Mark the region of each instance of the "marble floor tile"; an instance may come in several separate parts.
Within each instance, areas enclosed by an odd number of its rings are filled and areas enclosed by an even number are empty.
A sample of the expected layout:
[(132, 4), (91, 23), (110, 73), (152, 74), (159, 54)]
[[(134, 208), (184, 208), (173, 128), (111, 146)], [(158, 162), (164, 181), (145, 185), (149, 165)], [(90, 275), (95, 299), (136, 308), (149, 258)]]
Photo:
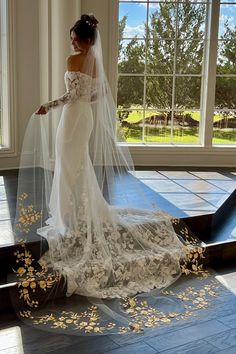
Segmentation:
[(216, 186), (224, 191), (229, 192), (227, 193), (232, 193), (236, 188), (236, 181), (221, 181), (213, 180), (210, 179), (206, 181)]
[(232, 346), (234, 347), (227, 348), (227, 352), (224, 348), (224, 350), (217, 351), (217, 354), (235, 354), (236, 352), (236, 346)]
[(141, 179), (165, 179), (166, 177), (155, 171), (131, 171), (130, 173), (136, 177), (136, 178)]
[(218, 172), (214, 172), (206, 171), (207, 172), (200, 171), (202, 172), (194, 171), (190, 171), (190, 173), (202, 179), (208, 179), (225, 180), (230, 180), (230, 177), (225, 176), (225, 175)]
[(147, 343), (159, 352), (177, 347), (178, 346), (190, 343), (194, 340), (200, 340), (212, 335), (216, 336), (223, 332), (227, 331), (227, 327), (221, 323), (215, 320), (213, 320), (194, 325), (186, 328), (177, 330), (173, 333), (167, 333), (161, 336), (159, 334), (155, 337), (150, 339)]
[(195, 211), (203, 211), (207, 212), (214, 211), (217, 209), (215, 207), (197, 196), (193, 194), (181, 193), (177, 194), (173, 193), (160, 193), (161, 196), (182, 210)]
[(157, 171), (170, 179), (198, 179), (198, 177), (186, 171)]
[(2, 176), (0, 176), (0, 185), (4, 185), (4, 177)]
[(10, 244), (14, 243), (14, 237), (13, 233), (11, 219), (7, 220), (0, 221), (0, 246), (3, 245)]
[(22, 354), (24, 353), (22, 343), (21, 329), (17, 326), (13, 327), (11, 327), (6, 329), (0, 330), (0, 353), (5, 350), (6, 352), (18, 354)]
[(169, 180), (153, 180), (149, 179), (145, 180), (142, 179), (141, 181), (150, 188), (157, 192), (168, 192), (185, 193), (187, 192), (186, 189), (185, 189), (174, 182)]
[[(183, 213), (188, 216), (195, 216), (206, 215), (206, 211), (204, 210), (197, 210), (199, 211), (191, 210), (183, 210)], [(213, 211), (207, 211), (207, 214), (212, 214), (216, 211), (215, 210)]]
[(232, 272), (228, 271), (225, 275), (223, 271), (221, 272), (218, 271), (219, 274), (216, 277), (217, 280), (221, 283), (229, 290), (234, 294), (236, 295), (236, 271), (234, 270), (230, 271)]
[[(222, 189), (219, 189), (217, 186), (207, 182), (208, 181), (200, 180), (176, 180), (176, 182), (188, 190), (193, 193), (223, 193)], [(224, 183), (224, 181), (219, 181), (219, 183)]]
[(217, 193), (219, 194), (209, 193), (197, 193), (196, 195), (203, 199), (209, 203), (210, 203), (216, 207), (219, 208), (227, 199), (230, 195), (231, 194), (223, 194)]
[(4, 185), (0, 185), (0, 200), (3, 201), (1, 200), (6, 200), (7, 199), (6, 190)]
[(161, 354), (216, 354), (219, 349), (212, 345), (213, 344), (208, 343), (204, 340), (197, 340), (199, 341), (194, 341), (184, 345), (179, 346), (169, 350), (162, 351)]
[(231, 328), (235, 328), (236, 330), (236, 314), (234, 314), (236, 313), (232, 314), (222, 317), (220, 317), (219, 321), (227, 326)]
[(235, 347), (236, 345), (236, 333), (235, 329), (231, 329), (233, 330), (228, 330), (218, 334), (217, 336), (213, 335), (205, 339), (207, 342), (214, 345), (220, 349), (224, 349), (226, 354), (228, 353), (228, 348)]
[(0, 220), (3, 220), (10, 219), (10, 213), (8, 201), (0, 201)]

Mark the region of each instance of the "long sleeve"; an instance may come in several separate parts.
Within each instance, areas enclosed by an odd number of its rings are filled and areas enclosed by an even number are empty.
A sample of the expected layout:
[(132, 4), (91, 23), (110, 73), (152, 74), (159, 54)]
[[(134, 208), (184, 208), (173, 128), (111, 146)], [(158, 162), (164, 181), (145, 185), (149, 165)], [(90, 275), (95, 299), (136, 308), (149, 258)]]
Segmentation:
[(68, 89), (66, 93), (57, 99), (50, 101), (44, 104), (43, 106), (46, 110), (47, 112), (52, 108), (62, 105), (64, 105), (69, 102), (73, 102), (76, 98), (76, 90), (74, 89)]
[(72, 103), (78, 100), (86, 101), (91, 102), (91, 96), (94, 96), (94, 89), (92, 93), (92, 90), (94, 81), (93, 81), (92, 77), (89, 76), (85, 74), (79, 72), (75, 72), (67, 71), (65, 75), (65, 79), (67, 90), (67, 92), (59, 98), (44, 104), (43, 106), (46, 110), (47, 112), (52, 108), (69, 103)]

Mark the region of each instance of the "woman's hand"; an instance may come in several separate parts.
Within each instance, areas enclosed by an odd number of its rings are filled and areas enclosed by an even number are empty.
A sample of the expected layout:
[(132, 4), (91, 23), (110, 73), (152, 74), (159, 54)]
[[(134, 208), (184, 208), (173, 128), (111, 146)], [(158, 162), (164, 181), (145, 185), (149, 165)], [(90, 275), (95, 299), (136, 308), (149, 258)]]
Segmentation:
[(43, 115), (47, 114), (47, 110), (46, 109), (43, 105), (34, 113), (39, 115)]

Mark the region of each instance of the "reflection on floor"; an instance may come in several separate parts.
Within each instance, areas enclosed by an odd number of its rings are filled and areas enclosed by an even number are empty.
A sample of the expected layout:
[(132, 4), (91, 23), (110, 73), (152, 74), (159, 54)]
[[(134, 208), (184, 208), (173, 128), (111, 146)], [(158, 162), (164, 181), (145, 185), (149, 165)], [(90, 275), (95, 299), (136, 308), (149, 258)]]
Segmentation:
[(163, 198), (180, 210), (178, 217), (185, 216), (193, 216), (212, 213), (216, 211), (236, 188), (236, 178), (235, 173), (223, 171), (225, 172), (174, 171), (136, 171), (134, 175), (142, 181), (143, 183), (156, 192)]

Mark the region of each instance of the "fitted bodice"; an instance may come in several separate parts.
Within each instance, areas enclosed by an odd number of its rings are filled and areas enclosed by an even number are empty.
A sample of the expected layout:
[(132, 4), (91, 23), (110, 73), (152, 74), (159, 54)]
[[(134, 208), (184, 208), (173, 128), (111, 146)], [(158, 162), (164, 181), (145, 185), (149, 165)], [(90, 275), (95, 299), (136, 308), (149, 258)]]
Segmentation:
[(64, 76), (66, 88), (67, 88), (67, 92), (71, 92), (74, 101), (75, 100), (80, 99), (80, 100), (85, 101), (90, 101), (95, 89), (95, 83), (96, 79), (94, 79), (90, 76), (86, 74), (79, 71), (66, 71)]
[(87, 102), (95, 101), (97, 96), (97, 79), (79, 71), (66, 71), (64, 77), (66, 88), (67, 90), (65, 94), (57, 99), (44, 104), (44, 107), (47, 113), (51, 108), (70, 103), (72, 103), (78, 100), (82, 101)]

